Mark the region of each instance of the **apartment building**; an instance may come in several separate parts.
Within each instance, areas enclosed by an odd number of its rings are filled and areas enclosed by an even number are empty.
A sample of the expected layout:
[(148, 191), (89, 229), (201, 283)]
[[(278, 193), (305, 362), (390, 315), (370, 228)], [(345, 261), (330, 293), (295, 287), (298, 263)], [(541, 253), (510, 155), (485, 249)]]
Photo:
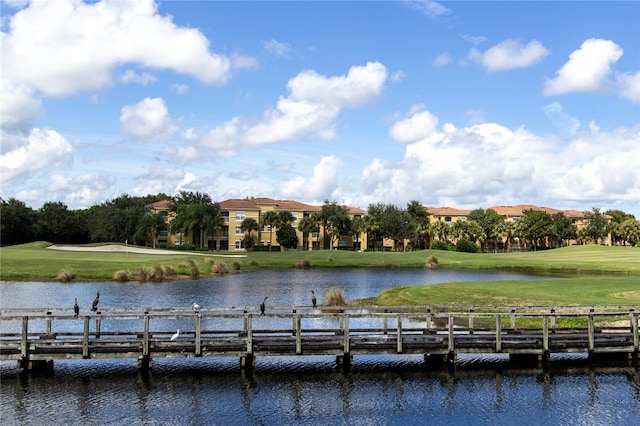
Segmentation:
[[(245, 235), (241, 228), (242, 222), (248, 218), (254, 219), (260, 226), (259, 231), (252, 233), (257, 241), (257, 250), (280, 250), (276, 235), (276, 230), (267, 225), (263, 225), (263, 216), (271, 210), (277, 213), (284, 211), (291, 213), (293, 220), (291, 224), (298, 237), (298, 250), (328, 249), (333, 248), (358, 250), (362, 247), (366, 247), (366, 234), (360, 234), (341, 238), (336, 247), (331, 247), (332, 242), (321, 226), (317, 232), (305, 234), (298, 229), (301, 220), (321, 211), (322, 206), (307, 204), (292, 200), (281, 200), (263, 197), (239, 199), (228, 199), (218, 203), (224, 223), (223, 227), (212, 236), (207, 236), (207, 244), (210, 250), (235, 252), (244, 251), (243, 242)], [(180, 244), (193, 243), (194, 235), (171, 234), (164, 231), (157, 241), (169, 244)], [(175, 213), (170, 210), (171, 201), (167, 200), (154, 203), (148, 205), (149, 210), (166, 215), (168, 224), (173, 218)], [(367, 212), (357, 207), (346, 206), (351, 218), (362, 217)]]

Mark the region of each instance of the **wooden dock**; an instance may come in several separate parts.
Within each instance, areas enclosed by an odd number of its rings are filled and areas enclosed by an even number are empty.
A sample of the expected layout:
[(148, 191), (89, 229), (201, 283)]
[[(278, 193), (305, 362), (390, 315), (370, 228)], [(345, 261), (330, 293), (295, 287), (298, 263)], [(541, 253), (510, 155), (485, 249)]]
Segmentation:
[[(547, 364), (552, 354), (586, 353), (591, 357), (617, 356), (637, 360), (640, 349), (637, 307), (579, 307), (549, 308), (471, 307), (453, 310), (440, 307), (346, 308), (272, 307), (262, 316), (255, 307), (227, 308), (203, 308), (198, 311), (180, 308), (105, 308), (98, 312), (83, 312), (75, 318), (71, 309), (0, 309), (0, 361), (13, 360), (24, 370), (52, 367), (54, 360), (67, 359), (134, 358), (142, 369), (151, 368), (153, 359), (175, 357), (238, 357), (242, 367), (251, 368), (257, 356), (334, 356), (341, 367), (349, 368), (353, 357), (359, 355), (422, 354), (427, 362), (443, 365), (454, 363), (458, 354), (507, 354), (511, 357)], [(179, 336), (171, 340), (179, 327)]]

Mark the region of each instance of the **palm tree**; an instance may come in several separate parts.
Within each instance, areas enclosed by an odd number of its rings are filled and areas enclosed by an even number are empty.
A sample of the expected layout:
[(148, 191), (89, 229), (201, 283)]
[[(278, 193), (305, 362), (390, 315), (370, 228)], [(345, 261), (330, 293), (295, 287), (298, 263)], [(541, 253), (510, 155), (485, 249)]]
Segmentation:
[(315, 221), (312, 215), (310, 216), (304, 216), (300, 221), (298, 228), (302, 233), (303, 237), (303, 244), (307, 246), (309, 245), (304, 243), (307, 239), (308, 233), (319, 232), (319, 225), (316, 219)]
[(253, 246), (255, 241), (251, 235), (252, 230), (258, 232), (260, 228), (258, 223), (255, 219), (251, 218), (245, 218), (242, 222), (240, 227), (241, 231), (245, 233), (244, 241), (244, 245), (247, 250), (250, 250)]
[(279, 222), (278, 214), (275, 211), (271, 210), (265, 213), (262, 217), (261, 222), (262, 220), (262, 226), (268, 226), (270, 231), (269, 246), (269, 251), (271, 251), (271, 247), (273, 228), (276, 227)]
[(147, 212), (143, 216), (140, 221), (136, 232), (133, 239), (137, 239), (141, 238), (150, 232), (152, 240), (152, 247), (156, 249), (157, 241), (157, 235), (160, 230), (166, 229), (165, 216), (160, 213)]

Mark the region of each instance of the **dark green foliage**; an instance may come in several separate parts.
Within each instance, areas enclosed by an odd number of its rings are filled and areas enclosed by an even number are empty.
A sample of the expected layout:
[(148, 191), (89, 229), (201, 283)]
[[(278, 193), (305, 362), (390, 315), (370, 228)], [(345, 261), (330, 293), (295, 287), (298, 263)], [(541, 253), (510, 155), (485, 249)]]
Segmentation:
[(297, 233), (293, 227), (288, 223), (282, 225), (276, 232), (276, 237), (279, 244), (283, 247), (289, 249), (297, 247), (298, 243)]
[(455, 246), (455, 250), (459, 252), (476, 253), (480, 250), (479, 249), (477, 245), (473, 242), (469, 240), (465, 239), (462, 239), (458, 240)]
[(451, 250), (453, 246), (449, 243), (443, 240), (437, 240), (433, 241), (430, 248), (433, 250)]

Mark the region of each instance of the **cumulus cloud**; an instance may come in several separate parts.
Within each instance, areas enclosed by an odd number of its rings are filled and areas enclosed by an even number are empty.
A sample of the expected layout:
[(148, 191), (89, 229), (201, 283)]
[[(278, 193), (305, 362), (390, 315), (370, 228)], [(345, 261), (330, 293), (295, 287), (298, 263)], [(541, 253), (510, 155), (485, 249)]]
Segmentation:
[(163, 99), (159, 98), (147, 98), (134, 105), (124, 106), (121, 110), (120, 122), (124, 130), (131, 135), (144, 138), (169, 134), (176, 129), (171, 123), (167, 108)]
[(2, 177), (2, 181), (7, 181), (37, 172), (45, 168), (54, 167), (67, 164), (71, 161), (71, 157), (74, 150), (64, 137), (52, 130), (34, 128), (21, 146), (0, 155), (0, 166)]
[(447, 15), (451, 13), (450, 9), (437, 2), (430, 0), (410, 0), (403, 2), (406, 6), (423, 14), (433, 19), (439, 18), (443, 16)]
[[(39, 114), (41, 109), (41, 102), (39, 98), (35, 97), (33, 89), (26, 85), (2, 79), (0, 82), (0, 114), (0, 129), (4, 132), (12, 133), (15, 132), (24, 133), (29, 131), (33, 122)], [(3, 136), (2, 152), (11, 147), (6, 146), (7, 141)]]
[(141, 0), (132, 2), (102, 1), (88, 4), (71, 0), (37, 1), (17, 12), (11, 19), (9, 33), (2, 33), (2, 50), (3, 78), (24, 83), (47, 95), (67, 95), (88, 90), (98, 90), (112, 83), (113, 69), (122, 64), (135, 63), (145, 67), (169, 69), (192, 76), (208, 84), (223, 84), (229, 79), (231, 66), (230, 60), (224, 56), (209, 52), (209, 42), (201, 32), (195, 29), (175, 26), (170, 17), (158, 15), (157, 6), (153, 0)]
[[(567, 144), (558, 145), (554, 138), (537, 135), (523, 128), (510, 129), (497, 123), (483, 123), (460, 128), (449, 124), (427, 137), (406, 145), (404, 157), (400, 162), (375, 158), (362, 169), (359, 186), (362, 195), (353, 201), (362, 206), (381, 200), (403, 205), (409, 199), (421, 200), (424, 204), (438, 206), (451, 205), (464, 208), (483, 206), (536, 202), (542, 205), (561, 206), (582, 206), (585, 201), (600, 200), (609, 207), (624, 202), (636, 203), (640, 198), (640, 176), (635, 163), (629, 158), (640, 158), (640, 127), (604, 132), (592, 123), (587, 132), (573, 132)], [(548, 109), (560, 115), (564, 114), (561, 106), (552, 104)]]
[(276, 40), (272, 39), (267, 41), (262, 41), (262, 45), (267, 51), (276, 56), (284, 57), (288, 55), (291, 50), (291, 46), (287, 43), (280, 42)]
[(340, 170), (344, 164), (342, 160), (335, 155), (330, 155), (321, 158), (313, 169), (313, 174), (308, 178), (297, 176), (280, 182), (278, 186), (278, 194), (285, 198), (302, 199), (323, 200), (327, 199), (332, 200), (336, 198), (335, 196), (340, 178)]
[(469, 58), (485, 67), (488, 71), (501, 71), (519, 68), (525, 68), (539, 62), (550, 53), (539, 41), (535, 40), (530, 41), (527, 45), (523, 45), (517, 40), (507, 39), (483, 52), (474, 48), (470, 51)]
[(555, 102), (542, 107), (545, 114), (551, 121), (561, 132), (564, 135), (575, 135), (579, 129), (580, 125), (580, 121), (577, 119), (564, 112), (562, 104)]
[(640, 72), (635, 73), (637, 74), (622, 73), (617, 76), (617, 79), (619, 87), (619, 92), (621, 96), (630, 100), (637, 103), (640, 103)]
[(436, 131), (439, 119), (428, 111), (417, 110), (408, 117), (394, 123), (390, 130), (390, 135), (396, 142), (405, 143), (412, 143), (427, 137)]
[(121, 82), (126, 84), (131, 83), (146, 85), (157, 81), (157, 78), (153, 75), (145, 72), (139, 73), (134, 70), (127, 70), (121, 74), (119, 78)]
[(193, 146), (195, 150), (184, 150), (176, 154), (184, 161), (189, 161), (198, 157), (190, 155), (195, 151), (199, 151), (194, 147), (205, 148), (213, 156), (231, 157), (237, 154), (238, 150), (245, 146), (254, 147), (306, 137), (312, 135), (325, 139), (335, 138), (335, 120), (343, 108), (360, 107), (373, 102), (380, 97), (384, 84), (388, 78), (388, 72), (385, 66), (377, 62), (370, 62), (363, 66), (352, 66), (346, 75), (336, 76), (323, 76), (312, 70), (304, 71), (289, 80), (287, 87), (290, 93), (287, 97), (281, 96), (275, 107), (266, 110), (257, 122), (250, 122), (240, 117), (235, 117), (211, 130), (196, 140), (185, 141), (186, 145)]
[(623, 49), (613, 41), (593, 38), (583, 42), (580, 48), (571, 53), (568, 60), (556, 73), (556, 77), (548, 80), (544, 83), (544, 95), (554, 95), (575, 92), (596, 92), (602, 90), (611, 72), (612, 65), (618, 61), (623, 54)]
[(437, 56), (433, 61), (433, 65), (436, 66), (442, 66), (450, 64), (452, 61), (451, 55), (449, 53), (445, 52)]
[(93, 173), (86, 173), (71, 177), (60, 173), (55, 173), (50, 176), (48, 185), (46, 190), (50, 199), (63, 202), (71, 208), (92, 205), (102, 201), (103, 195), (103, 191), (113, 183), (113, 179), (108, 175), (97, 174)]

